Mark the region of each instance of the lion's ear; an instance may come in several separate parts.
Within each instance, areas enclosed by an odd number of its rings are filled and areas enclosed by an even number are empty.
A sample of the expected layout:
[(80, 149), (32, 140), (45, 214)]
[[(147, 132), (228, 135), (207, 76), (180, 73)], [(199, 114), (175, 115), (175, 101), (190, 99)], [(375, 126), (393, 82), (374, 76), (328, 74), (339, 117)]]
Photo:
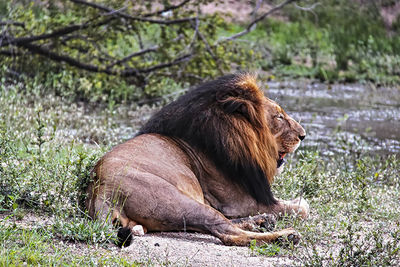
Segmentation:
[(258, 125), (259, 123), (257, 119), (258, 118), (254, 105), (250, 100), (241, 98), (239, 96), (235, 96), (221, 93), (222, 94), (217, 94), (217, 99), (221, 106), (224, 111), (231, 114), (236, 113), (241, 115), (245, 117), (249, 122), (253, 124)]

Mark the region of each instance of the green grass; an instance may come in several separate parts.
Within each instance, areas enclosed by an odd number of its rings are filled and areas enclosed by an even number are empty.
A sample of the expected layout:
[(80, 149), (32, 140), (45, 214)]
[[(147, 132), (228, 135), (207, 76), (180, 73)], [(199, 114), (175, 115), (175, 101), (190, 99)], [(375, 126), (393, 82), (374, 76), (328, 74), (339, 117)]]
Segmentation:
[[(95, 162), (113, 144), (119, 141), (115, 133), (123, 133), (122, 129), (116, 129), (115, 120), (123, 115), (104, 107), (94, 112), (98, 117), (86, 110), (86, 106), (63, 101), (60, 97), (50, 96), (30, 95), (24, 95), (24, 85), (16, 83), (11, 85), (0, 84), (0, 103), (2, 107), (0, 114), (0, 208), (1, 215), (0, 228), (0, 266), (41, 265), (69, 265), (78, 266), (83, 264), (91, 266), (106, 265), (131, 266), (137, 263), (126, 258), (112, 255), (105, 250), (102, 254), (88, 248), (107, 247), (115, 241), (116, 231), (110, 225), (90, 220), (83, 210), (82, 203), (85, 197), (84, 189), (89, 179), (89, 173)], [(19, 222), (33, 212), (44, 218), (49, 217), (49, 224), (43, 227), (34, 225), (22, 226)], [(82, 244), (83, 248), (87, 247), (86, 255), (82, 255), (81, 250), (70, 249), (69, 243)]]
[(302, 239), (298, 247), (282, 248), (267, 244), (257, 247), (254, 243), (250, 247), (252, 253), (271, 256), (276, 255), (289, 255), (297, 259), (297, 265), (304, 266), (395, 266), (400, 263), (400, 211), (398, 207), (398, 198), (400, 191), (400, 176), (398, 172), (400, 160), (397, 156), (373, 156), (350, 154), (332, 156), (328, 159), (321, 157), (317, 151), (301, 151), (293, 160), (288, 163), (282, 176), (277, 179), (273, 188), (277, 195), (285, 199), (290, 199), (301, 196), (309, 202), (311, 209), (310, 218), (304, 221), (290, 218), (278, 222), (277, 229), (292, 226), (301, 233)]
[(45, 228), (36, 228), (28, 229), (17, 226), (6, 220), (1, 222), (0, 227), (0, 266), (20, 266), (24, 265), (33, 266), (62, 266), (66, 265), (73, 266), (79, 266), (83, 265), (88, 266), (136, 266), (138, 263), (112, 254), (111, 251), (86, 248), (77, 249), (60, 242), (54, 235), (52, 231)]
[[(0, 223), (0, 265), (11, 266), (26, 263), (30, 265), (56, 265), (60, 264), (75, 265), (124, 265), (139, 264), (125, 255), (113, 255), (115, 230), (100, 222), (91, 221), (83, 211), (82, 202), (85, 196), (82, 191), (88, 181), (90, 168), (110, 147), (133, 135), (133, 130), (123, 126), (128, 117), (137, 129), (152, 109), (146, 108), (133, 112), (129, 106), (122, 106), (94, 108), (84, 104), (75, 104), (52, 95), (24, 95), (24, 84), (0, 85), (0, 148), (0, 207), (3, 219)], [(303, 221), (291, 218), (278, 222), (277, 228), (294, 227), (302, 234), (302, 242), (296, 247), (281, 247), (274, 245), (250, 246), (249, 253), (263, 257), (279, 256), (295, 258), (299, 265), (309, 266), (332, 265), (356, 266), (395, 265), (399, 263), (400, 235), (400, 211), (398, 207), (398, 197), (400, 193), (400, 158), (393, 156), (373, 156), (365, 154), (356, 144), (345, 142), (339, 132), (332, 137), (343, 150), (343, 154), (326, 157), (313, 150), (300, 149), (294, 158), (287, 163), (284, 173), (276, 179), (273, 189), (276, 196), (285, 200), (301, 196), (307, 199), (311, 208), (310, 219)], [(32, 213), (50, 220), (43, 225), (17, 223)], [(145, 264), (151, 265), (152, 259), (147, 259)], [(72, 248), (70, 244), (74, 244), (81, 249)]]
[(335, 156), (329, 159), (323, 159), (315, 152), (302, 153), (284, 174), (275, 187), (283, 195), (287, 192), (297, 192), (309, 201), (311, 208), (311, 217), (306, 221), (295, 221), (294, 225), (303, 235), (302, 244), (290, 253), (299, 258), (302, 265), (311, 266), (317, 266), (321, 264), (332, 266), (374, 266), (378, 265), (387, 266), (393, 266), (399, 263), (400, 235), (400, 212), (398, 206), (399, 184), (400, 180), (398, 172), (400, 160), (394, 156), (386, 157), (371, 157), (363, 155), (357, 158), (352, 154)]

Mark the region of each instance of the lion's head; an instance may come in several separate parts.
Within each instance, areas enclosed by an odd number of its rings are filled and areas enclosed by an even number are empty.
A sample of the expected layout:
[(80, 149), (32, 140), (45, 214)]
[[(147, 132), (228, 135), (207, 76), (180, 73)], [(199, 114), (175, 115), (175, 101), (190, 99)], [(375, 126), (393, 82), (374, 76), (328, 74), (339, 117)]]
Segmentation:
[(273, 101), (265, 97), (257, 85), (255, 77), (247, 73), (243, 74), (228, 75), (213, 81), (205, 83), (187, 93), (165, 107), (151, 118), (145, 126), (140, 130), (139, 134), (154, 133), (181, 139), (191, 146), (205, 154), (225, 176), (241, 186), (259, 202), (269, 205), (277, 203), (270, 190), (270, 184), (285, 155), (295, 150), (305, 135), (304, 129), (284, 112), (282, 108)]
[(287, 153), (292, 153), (299, 147), (300, 143), (305, 137), (306, 133), (302, 126), (288, 115), (275, 101), (266, 98), (265, 107), (265, 112), (267, 119), (267, 123), (272, 134), (275, 138), (277, 145), (279, 158), (277, 163), (277, 167), (280, 168), (284, 162), (284, 158)]

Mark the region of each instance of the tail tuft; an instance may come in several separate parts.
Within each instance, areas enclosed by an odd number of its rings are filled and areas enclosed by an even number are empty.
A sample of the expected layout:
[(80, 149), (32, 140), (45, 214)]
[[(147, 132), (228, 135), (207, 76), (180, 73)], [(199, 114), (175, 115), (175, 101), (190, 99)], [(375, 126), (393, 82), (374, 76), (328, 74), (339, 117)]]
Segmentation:
[(118, 237), (117, 244), (120, 248), (129, 246), (131, 244), (132, 238), (132, 233), (130, 228), (128, 227), (123, 227), (119, 228), (117, 236)]

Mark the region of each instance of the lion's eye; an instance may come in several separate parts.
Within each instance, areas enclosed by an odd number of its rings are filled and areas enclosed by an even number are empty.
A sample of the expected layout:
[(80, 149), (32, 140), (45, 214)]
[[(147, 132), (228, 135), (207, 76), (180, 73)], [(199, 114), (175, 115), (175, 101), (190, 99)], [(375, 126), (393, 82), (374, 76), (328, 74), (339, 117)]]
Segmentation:
[(283, 114), (279, 113), (281, 114), (279, 114), (276, 116), (277, 120), (282, 121), (284, 118)]

